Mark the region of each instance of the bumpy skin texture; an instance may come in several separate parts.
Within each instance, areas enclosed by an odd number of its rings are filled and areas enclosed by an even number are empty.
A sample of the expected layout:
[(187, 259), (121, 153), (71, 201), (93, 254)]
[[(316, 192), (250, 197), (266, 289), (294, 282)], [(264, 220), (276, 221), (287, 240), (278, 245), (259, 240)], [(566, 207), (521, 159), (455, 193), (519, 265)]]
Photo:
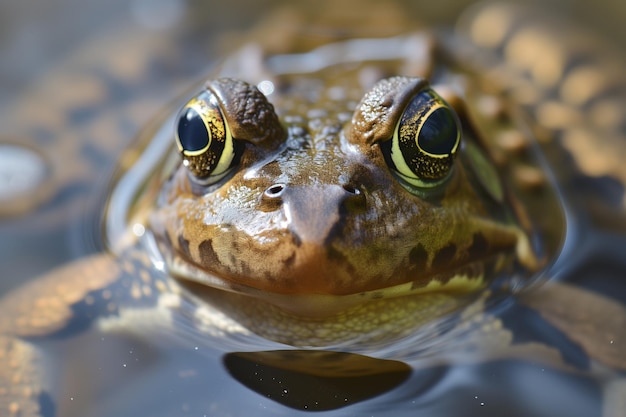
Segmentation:
[[(151, 216), (152, 225), (164, 251), (170, 259), (181, 258), (207, 273), (207, 280), (215, 278), (269, 293), (343, 295), (384, 289), (403, 284), (418, 289), (434, 282), (445, 285), (453, 278), (461, 276), (480, 283), (490, 267), (484, 266), (501, 256), (510, 256), (526, 244), (524, 234), (510, 219), (510, 207), (485, 199), (481, 183), (474, 181), (468, 156), (461, 155), (445, 184), (431, 189), (412, 191), (396, 177), (378, 142), (390, 140), (390, 127), (396, 126), (408, 100), (429, 86), (424, 79), (416, 77), (394, 77), (378, 82), (363, 93), (347, 82), (358, 79), (358, 72), (351, 68), (333, 67), (333, 72), (343, 71), (345, 99), (340, 102), (324, 98), (328, 88), (322, 81), (332, 76), (321, 70), (312, 76), (318, 83), (301, 92), (290, 86), (306, 85), (312, 74), (307, 74), (284, 81), (276, 76), (284, 91), (275, 92), (271, 98), (278, 112), (285, 114), (282, 122), (289, 133), (282, 147), (271, 149), (249, 145), (227, 179), (204, 189), (191, 186), (187, 167), (181, 166), (163, 190), (164, 199)], [(223, 109), (226, 118), (237, 118), (248, 101), (264, 103), (252, 87), (241, 81), (219, 79), (210, 83), (220, 86), (220, 100), (228, 104)], [(270, 118), (265, 111), (244, 113), (248, 118), (234, 124), (236, 129), (258, 116), (262, 125)], [(477, 140), (468, 129), (463, 138), (470, 143)], [(362, 97), (361, 101), (354, 110), (353, 103)], [(338, 110), (326, 105), (342, 105)], [(351, 120), (343, 115), (352, 111)]]
[(349, 140), (356, 143), (373, 144), (379, 141), (389, 140), (393, 135), (399, 115), (413, 95), (422, 89), (428, 87), (428, 82), (422, 78), (416, 78), (396, 76), (379, 81), (362, 99), (358, 106), (352, 120), (352, 125), (348, 134)]
[(254, 86), (243, 81), (226, 78), (220, 78), (208, 82), (206, 86), (216, 94), (222, 106), (226, 118), (234, 138), (251, 142), (256, 144), (273, 143), (279, 143), (285, 138), (285, 132), (272, 106), (264, 95)]

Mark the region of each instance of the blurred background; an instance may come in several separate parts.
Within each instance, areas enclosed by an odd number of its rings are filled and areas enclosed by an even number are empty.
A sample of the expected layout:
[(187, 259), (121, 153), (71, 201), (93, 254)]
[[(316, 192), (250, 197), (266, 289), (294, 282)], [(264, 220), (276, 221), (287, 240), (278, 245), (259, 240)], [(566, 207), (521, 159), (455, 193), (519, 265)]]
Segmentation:
[[(154, 32), (154, 36), (162, 36), (170, 30), (184, 31), (188, 37), (199, 32), (216, 36), (225, 31), (240, 30), (252, 26), (259, 16), (286, 2), (278, 0), (252, 1), (248, 0), (212, 1), (187, 0), (109, 0), (105, 2), (74, 0), (5, 0), (0, 3), (0, 99), (5, 103), (32, 80), (87, 39), (125, 25), (135, 25)], [(552, 13), (563, 16), (591, 29), (622, 48), (626, 48), (626, 2), (619, 0), (599, 0), (592, 2), (581, 0), (544, 0), (537, 5)], [(441, 24), (453, 22), (460, 11), (474, 1), (468, 0), (420, 0), (406, 2), (408, 9), (423, 21)]]

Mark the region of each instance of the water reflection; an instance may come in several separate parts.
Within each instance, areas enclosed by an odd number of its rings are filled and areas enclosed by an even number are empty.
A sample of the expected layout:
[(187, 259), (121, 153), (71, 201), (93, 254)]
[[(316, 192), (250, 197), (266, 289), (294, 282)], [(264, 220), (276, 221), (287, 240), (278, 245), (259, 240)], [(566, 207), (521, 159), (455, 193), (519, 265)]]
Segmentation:
[(341, 352), (297, 350), (250, 352), (233, 352), (224, 356), (224, 363), (230, 374), (241, 383), (264, 397), (274, 400), (288, 407), (300, 410), (315, 411), (332, 410), (348, 406), (380, 395), (396, 387), (405, 381), (410, 374), (411, 368), (404, 362), (376, 359), (360, 355)]

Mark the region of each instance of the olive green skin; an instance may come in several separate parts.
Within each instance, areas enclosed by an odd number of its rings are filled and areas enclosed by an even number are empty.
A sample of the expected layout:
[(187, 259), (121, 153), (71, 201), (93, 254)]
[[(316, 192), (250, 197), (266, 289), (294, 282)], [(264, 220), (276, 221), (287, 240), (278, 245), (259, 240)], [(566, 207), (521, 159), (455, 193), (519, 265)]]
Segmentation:
[[(326, 85), (304, 91), (297, 87), (311, 79), (322, 80), (327, 76), (324, 71), (284, 80), (276, 76), (273, 81), (282, 88), (270, 95), (271, 103), (255, 88), (242, 81), (221, 78), (209, 83), (207, 88), (218, 97), (233, 138), (246, 144), (242, 153), (226, 178), (207, 185), (188, 164), (182, 164), (163, 187), (161, 203), (150, 215), (150, 224), (167, 257), (180, 258), (219, 279), (269, 293), (309, 295), (348, 295), (389, 288), (408, 283), (415, 289), (423, 288), (435, 281), (444, 286), (455, 276), (464, 275), (468, 280), (482, 282), (485, 272), (481, 265), (503, 254), (512, 255), (519, 245), (519, 255), (531, 264), (533, 255), (522, 230), (511, 220), (513, 216), (505, 201), (496, 202), (475, 178), (472, 162), (463, 149), (459, 150), (459, 161), (448, 167), (444, 182), (421, 188), (405, 183), (397, 174), (381, 147), (394, 140), (394, 130), (410, 99), (431, 87), (423, 78), (399, 77), (383, 79), (364, 92), (357, 85), (343, 84), (343, 90), (333, 89), (343, 100), (330, 100)], [(369, 70), (364, 66), (339, 74), (344, 80), (356, 80), (359, 72)], [(468, 142), (477, 140), (468, 129), (458, 135)], [(232, 110), (234, 103), (246, 103), (246, 107)], [(449, 161), (434, 161), (445, 166)]]

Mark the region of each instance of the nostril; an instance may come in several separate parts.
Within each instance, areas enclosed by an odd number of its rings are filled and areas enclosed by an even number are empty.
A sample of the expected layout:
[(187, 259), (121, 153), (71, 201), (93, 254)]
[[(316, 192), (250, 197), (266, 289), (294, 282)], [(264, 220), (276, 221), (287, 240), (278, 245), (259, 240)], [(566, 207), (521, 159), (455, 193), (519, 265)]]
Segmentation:
[(269, 212), (277, 210), (282, 206), (283, 202), (284, 195), (288, 185), (282, 183), (278, 183), (270, 186), (265, 190), (261, 196), (259, 205), (258, 207), (260, 211)]
[(274, 184), (265, 190), (264, 195), (269, 198), (276, 198), (280, 197), (283, 193), (286, 187), (284, 184)]
[(344, 194), (343, 207), (354, 213), (363, 211), (366, 207), (366, 198), (365, 194), (361, 188), (350, 184), (343, 184), (342, 186), (343, 190), (349, 195)]
[(361, 190), (349, 184), (345, 184), (342, 186), (345, 191), (351, 194), (358, 195), (362, 194), (361, 193)]

